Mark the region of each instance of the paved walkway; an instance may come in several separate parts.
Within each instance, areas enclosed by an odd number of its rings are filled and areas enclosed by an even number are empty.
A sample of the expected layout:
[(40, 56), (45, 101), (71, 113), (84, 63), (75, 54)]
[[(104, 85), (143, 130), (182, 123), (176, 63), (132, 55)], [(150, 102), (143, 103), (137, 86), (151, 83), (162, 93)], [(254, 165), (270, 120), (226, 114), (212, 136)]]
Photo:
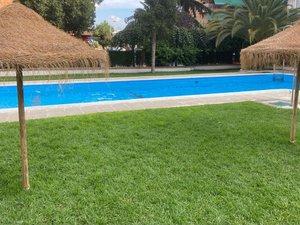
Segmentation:
[[(24, 76), (35, 76), (39, 75), (44, 76), (42, 75), (47, 76), (51, 75), (51, 76), (67, 74), (96, 74), (104, 72), (99, 68), (93, 68), (87, 69), (77, 68), (79, 69), (74, 68), (76, 69), (58, 70), (60, 69), (54, 70), (24, 70)], [(239, 69), (240, 69), (240, 65), (232, 65), (228, 64), (230, 65), (204, 65), (192, 67), (157, 67), (156, 70), (158, 72), (185, 72), (197, 70), (207, 71), (216, 70)], [(129, 67), (127, 68), (112, 68), (108, 71), (111, 73), (121, 73), (119, 74), (126, 73), (144, 73), (151, 72), (151, 68), (133, 68)], [(15, 76), (15, 71), (8, 71), (0, 70), (0, 77), (3, 76)]]
[[(136, 100), (116, 101), (101, 102), (95, 103), (77, 104), (54, 106), (32, 107), (26, 109), (26, 115), (27, 119), (36, 119), (67, 116), (89, 114), (93, 113), (108, 112), (121, 111), (138, 110), (158, 108), (167, 108), (189, 106), (193, 106), (209, 104), (216, 104), (249, 101), (254, 101), (272, 105), (282, 104), (283, 105), (290, 105), (291, 93), (287, 90), (269, 90), (267, 91), (244, 92), (238, 93), (215, 94), (165, 98), (143, 99)], [(12, 122), (18, 120), (18, 114), (17, 109), (4, 109), (0, 111), (0, 122)]]

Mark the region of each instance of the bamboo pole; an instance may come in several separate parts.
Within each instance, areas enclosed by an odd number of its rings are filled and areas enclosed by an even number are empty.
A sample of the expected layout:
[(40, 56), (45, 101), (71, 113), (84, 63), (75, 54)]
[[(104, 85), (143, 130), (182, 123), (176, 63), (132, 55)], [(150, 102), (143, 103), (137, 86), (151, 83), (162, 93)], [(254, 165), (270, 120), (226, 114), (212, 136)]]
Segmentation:
[(28, 160), (27, 139), (26, 123), (25, 112), (24, 98), (23, 81), (23, 72), (21, 67), (17, 65), (16, 72), (17, 87), (18, 97), (18, 111), (19, 115), (20, 133), (20, 145), (21, 155), (22, 175), (22, 186), (25, 190), (29, 190), (30, 187), (29, 182), (29, 173)]
[(297, 69), (296, 81), (294, 95), (293, 109), (292, 120), (291, 129), (290, 142), (294, 144), (296, 143), (296, 139), (297, 121), (297, 116), (298, 104), (299, 96), (300, 78), (300, 62), (298, 62)]
[(291, 105), (292, 106), (293, 106), (294, 98), (295, 88), (296, 82), (297, 70), (296, 72), (294, 68), (293, 74), (294, 73), (293, 75), (292, 88)]

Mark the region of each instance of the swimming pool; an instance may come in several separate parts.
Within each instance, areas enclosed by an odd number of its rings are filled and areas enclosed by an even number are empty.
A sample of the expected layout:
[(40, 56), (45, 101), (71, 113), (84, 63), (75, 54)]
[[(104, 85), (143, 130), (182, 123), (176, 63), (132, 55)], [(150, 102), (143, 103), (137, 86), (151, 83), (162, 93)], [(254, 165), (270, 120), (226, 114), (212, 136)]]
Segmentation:
[[(205, 77), (198, 76), (190, 77), (173, 78), (151, 79), (135, 80), (113, 81), (84, 82), (78, 83), (66, 83), (30, 84), (25, 85), (24, 89), (25, 95), (25, 103), (26, 107), (37, 106), (58, 105), (80, 103), (87, 103), (107, 101), (139, 99), (182, 96), (210, 94), (265, 90), (286, 89), (291, 89), (293, 81), (292, 75), (286, 74), (257, 74), (253, 75), (220, 75)], [(17, 107), (16, 85), (4, 86), (3, 84), (0, 88), (0, 109), (13, 108)]]

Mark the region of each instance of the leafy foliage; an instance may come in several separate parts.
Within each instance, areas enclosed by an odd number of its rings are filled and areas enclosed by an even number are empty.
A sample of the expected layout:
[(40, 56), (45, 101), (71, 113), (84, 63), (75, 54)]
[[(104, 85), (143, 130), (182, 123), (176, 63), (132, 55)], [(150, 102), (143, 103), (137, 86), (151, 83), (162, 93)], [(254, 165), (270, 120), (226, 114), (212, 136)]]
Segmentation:
[(60, 0), (51, 0), (53, 1), (41, 0), (37, 1), (33, 0), (21, 0), (20, 2), (38, 13), (42, 16), (47, 20), (58, 27), (61, 28), (63, 27), (63, 22), (64, 14), (61, 2)]
[(109, 51), (109, 54), (111, 66), (118, 67), (118, 66), (123, 67), (128, 67), (133, 65), (133, 57), (131, 53), (132, 52), (126, 51)]
[(191, 14), (184, 12), (178, 11), (177, 14), (177, 21), (176, 26), (181, 27), (189, 28), (190, 29), (194, 29), (195, 27), (199, 27), (200, 25), (200, 24), (195, 18), (191, 16)]
[(125, 29), (117, 33), (113, 38), (112, 42), (114, 46), (116, 46), (123, 47), (127, 45), (134, 46), (138, 45), (142, 43), (144, 39), (144, 35), (142, 31), (142, 29), (136, 21), (132, 21), (128, 23), (128, 24), (125, 28)]
[(229, 37), (236, 37), (244, 40), (246, 44), (253, 44), (275, 34), (299, 19), (299, 10), (295, 9), (288, 9), (287, 5), (285, 0), (243, 0), (243, 4), (235, 8), (228, 7), (228, 6), (216, 14), (217, 18), (209, 23), (208, 30), (212, 38), (216, 38), (216, 46), (219, 46), (223, 41)]
[(169, 64), (173, 63), (176, 65), (183, 65), (187, 66), (195, 64), (197, 59), (197, 54), (199, 53), (199, 49), (193, 46), (186, 46), (182, 48), (175, 48), (167, 44), (163, 43), (159, 43), (158, 46), (157, 56), (157, 60), (159, 65), (171, 65)]
[(113, 37), (113, 32), (114, 30), (112, 26), (111, 27), (107, 21), (105, 21), (95, 27), (93, 30), (93, 33), (100, 45), (104, 46), (105, 47), (112, 43), (111, 42)]
[(68, 32), (72, 32), (76, 35), (79, 35), (90, 28), (94, 24), (95, 14), (95, 3), (100, 4), (103, 0), (50, 0), (21, 0), (21, 3), (33, 9), (47, 20), (56, 26)]
[(65, 31), (72, 32), (77, 35), (79, 35), (90, 28), (94, 23), (95, 17), (95, 1), (87, 0), (66, 0), (62, 1), (64, 12), (64, 24), (63, 28)]
[[(158, 65), (182, 64), (187, 65), (191, 65), (197, 63), (197, 56), (200, 49), (205, 48), (207, 40), (206, 39), (206, 35), (203, 29), (199, 25), (199, 24), (190, 14), (176, 10), (176, 23), (171, 26), (164, 34), (159, 33), (157, 43), (157, 57), (156, 61)], [(113, 39), (113, 45), (123, 47), (130, 45), (132, 49), (137, 45), (146, 51), (146, 56), (151, 54), (149, 41), (151, 41), (149, 37), (149, 31), (147, 32), (137, 20), (132, 20), (123, 31), (119, 32)]]
[(175, 27), (170, 35), (170, 39), (158, 43), (158, 52), (157, 59), (160, 65), (167, 65), (171, 63), (175, 63), (175, 65), (181, 64), (186, 65), (191, 65), (195, 64), (197, 60), (197, 56), (201, 48), (205, 48), (206, 44), (205, 34), (204, 34), (203, 30), (199, 28), (195, 28), (191, 29), (183, 27)]
[[(184, 12), (189, 13), (189, 14), (192, 13), (195, 18), (197, 15), (197, 13), (202, 14), (211, 13), (211, 9), (209, 8), (203, 3), (198, 0), (179, 0), (179, 3), (182, 8)], [(211, 3), (213, 2), (212, 0), (208, 0), (207, 3)]]
[(203, 29), (199, 28), (195, 28), (191, 29), (183, 27), (176, 27), (173, 29), (172, 36), (172, 43), (174, 47), (178, 47), (179, 48), (187, 46), (193, 46), (201, 48), (201, 47), (205, 47), (206, 43), (206, 37)]
[(149, 37), (151, 37), (152, 49), (152, 54), (151, 72), (155, 72), (156, 51), (157, 43), (157, 38), (166, 35), (170, 31), (171, 31), (177, 19), (177, 0), (163, 0), (165, 1), (157, 0), (146, 0), (142, 3), (144, 7), (136, 10), (134, 18), (139, 25), (142, 29), (145, 34), (149, 34)]
[(135, 20), (146, 33), (150, 34), (154, 32), (159, 35), (163, 35), (167, 33), (167, 32), (171, 30), (176, 21), (176, 17), (177, 7), (176, 0), (166, 0), (162, 1), (158, 0), (146, 0), (142, 2), (144, 9), (140, 8), (136, 10), (134, 17)]
[[(136, 47), (138, 46), (143, 47), (145, 43), (145, 35), (144, 35), (140, 26), (137, 22), (133, 20), (134, 21), (129, 22), (125, 29), (124, 30), (119, 32), (113, 37), (112, 44), (117, 47), (130, 47), (132, 52), (130, 57), (131, 65), (136, 66), (137, 62), (137, 56)], [(123, 57), (124, 59), (124, 55), (127, 55), (122, 53), (119, 55)], [(143, 56), (139, 58), (142, 60)], [(128, 63), (127, 63), (123, 65), (128, 65)], [(144, 55), (144, 51), (143, 49), (143, 53)]]

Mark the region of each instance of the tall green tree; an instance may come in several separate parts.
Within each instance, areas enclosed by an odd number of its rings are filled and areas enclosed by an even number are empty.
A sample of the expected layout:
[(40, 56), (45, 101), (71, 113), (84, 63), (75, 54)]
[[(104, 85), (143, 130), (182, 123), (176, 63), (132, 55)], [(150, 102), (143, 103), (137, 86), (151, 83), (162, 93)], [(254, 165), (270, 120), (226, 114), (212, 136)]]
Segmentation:
[(116, 34), (113, 38), (113, 42), (114, 46), (118, 46), (123, 47), (127, 45), (129, 45), (132, 47), (133, 47), (142, 43), (143, 41), (144, 35), (142, 30), (138, 23), (136, 21), (132, 21), (128, 23), (124, 30), (121, 31)]
[(97, 39), (98, 43), (104, 47), (108, 46), (111, 43), (113, 36), (114, 29), (113, 28), (106, 20), (98, 25), (93, 29), (93, 34)]
[(143, 32), (141, 28), (137, 22), (133, 20), (134, 21), (129, 22), (125, 28), (125, 29), (117, 33), (113, 38), (112, 42), (114, 46), (125, 47), (128, 45), (129, 45), (132, 51), (132, 62), (133, 66), (136, 66), (136, 54), (135, 50), (136, 46), (142, 46), (144, 43), (144, 37)]
[(96, 4), (100, 4), (103, 0), (50, 0), (20, 0), (23, 4), (34, 10), (42, 16), (47, 20), (56, 26), (68, 32), (71, 32), (78, 36), (93, 26), (95, 18), (95, 10)]
[(216, 14), (216, 19), (211, 21), (208, 25), (208, 32), (212, 38), (216, 38), (216, 46), (219, 46), (226, 38), (239, 38), (243, 40), (245, 45), (250, 45), (262, 40), (275, 34), (282, 30), (287, 26), (299, 19), (299, 10), (295, 9), (289, 9), (285, 0), (243, 0), (243, 4), (235, 8), (227, 7)]
[(64, 21), (65, 13), (64, 15), (63, 5), (62, 5), (60, 0), (54, 0), (50, 1), (46, 1), (44, 15), (50, 23), (54, 24), (55, 25), (60, 28), (64, 28)]
[(137, 9), (135, 13), (134, 17), (136, 21), (140, 26), (145, 34), (149, 34), (151, 39), (152, 51), (151, 70), (153, 74), (155, 71), (156, 53), (157, 41), (157, 37), (165, 34), (172, 29), (176, 22), (177, 14), (177, 0), (146, 0), (142, 3), (144, 8)]
[(68, 32), (72, 32), (76, 35), (78, 36), (90, 28), (91, 28), (94, 23), (95, 19), (95, 2), (90, 0), (62, 0), (64, 15), (64, 24), (63, 29)]
[(62, 28), (63, 24), (63, 19), (64, 15), (63, 14), (62, 5), (60, 0), (54, 0), (50, 1), (44, 0), (21, 0), (20, 2), (38, 13), (50, 22), (60, 28)]

